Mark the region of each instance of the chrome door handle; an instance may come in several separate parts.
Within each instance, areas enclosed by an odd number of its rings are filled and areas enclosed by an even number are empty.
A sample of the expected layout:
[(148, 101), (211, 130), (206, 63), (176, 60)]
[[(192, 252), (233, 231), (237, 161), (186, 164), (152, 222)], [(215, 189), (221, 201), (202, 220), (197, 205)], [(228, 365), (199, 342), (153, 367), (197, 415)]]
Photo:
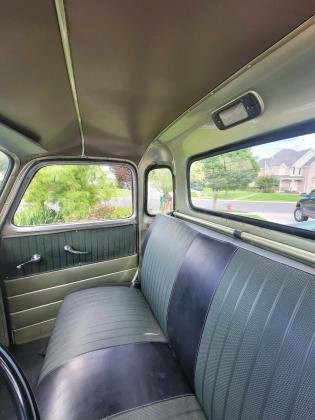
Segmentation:
[(27, 261), (16, 266), (17, 269), (20, 270), (26, 265), (29, 264), (39, 263), (42, 259), (41, 255), (36, 253)]
[(85, 255), (90, 253), (91, 252), (85, 251), (80, 251), (73, 249), (71, 245), (65, 245), (64, 247), (64, 251), (75, 255)]

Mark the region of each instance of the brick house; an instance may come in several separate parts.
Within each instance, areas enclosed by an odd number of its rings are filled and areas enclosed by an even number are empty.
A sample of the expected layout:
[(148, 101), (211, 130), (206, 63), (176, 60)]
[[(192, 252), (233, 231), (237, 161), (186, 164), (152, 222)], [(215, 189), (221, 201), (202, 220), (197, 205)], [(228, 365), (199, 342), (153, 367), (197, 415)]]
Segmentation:
[(283, 149), (273, 155), (272, 157), (259, 160), (260, 169), (259, 176), (267, 175), (273, 175), (279, 178), (279, 192), (283, 192), (287, 191), (291, 192), (308, 193), (315, 188), (315, 150), (311, 148), (298, 151), (291, 149)]

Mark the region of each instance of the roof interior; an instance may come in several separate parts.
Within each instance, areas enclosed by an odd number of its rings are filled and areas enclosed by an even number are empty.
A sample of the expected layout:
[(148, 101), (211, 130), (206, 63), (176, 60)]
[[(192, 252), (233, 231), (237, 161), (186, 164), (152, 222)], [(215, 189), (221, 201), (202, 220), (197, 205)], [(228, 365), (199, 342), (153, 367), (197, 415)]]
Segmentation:
[[(129, 158), (137, 162), (147, 147), (162, 130), (189, 107), (243, 66), (276, 42), (312, 15), (314, 10), (314, 0), (243, 0), (239, 3), (232, 0), (183, 1), (123, 0), (66, 0), (65, 6), (73, 65), (87, 155)], [(0, 121), (37, 142), (51, 154), (80, 154), (81, 140), (60, 37), (56, 12), (53, 0), (35, 0), (28, 2), (21, 0), (12, 0), (3, 4), (0, 17), (1, 54), (0, 77), (1, 90), (0, 103)]]

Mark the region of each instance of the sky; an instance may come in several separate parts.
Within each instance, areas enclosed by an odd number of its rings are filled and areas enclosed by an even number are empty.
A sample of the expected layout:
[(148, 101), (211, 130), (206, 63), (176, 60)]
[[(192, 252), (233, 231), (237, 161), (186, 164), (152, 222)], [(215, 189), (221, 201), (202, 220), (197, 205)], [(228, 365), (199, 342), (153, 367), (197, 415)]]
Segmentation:
[(253, 154), (260, 159), (265, 158), (269, 158), (282, 149), (288, 149), (299, 150), (313, 148), (315, 151), (315, 133), (305, 135), (288, 139), (283, 140), (257, 146), (252, 147)]

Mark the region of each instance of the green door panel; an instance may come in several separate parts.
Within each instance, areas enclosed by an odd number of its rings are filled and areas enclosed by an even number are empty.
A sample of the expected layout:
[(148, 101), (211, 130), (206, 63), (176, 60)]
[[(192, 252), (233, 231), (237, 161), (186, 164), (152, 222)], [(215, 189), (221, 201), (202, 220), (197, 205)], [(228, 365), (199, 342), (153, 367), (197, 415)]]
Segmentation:
[[(54, 233), (45, 232), (26, 236), (21, 236), (7, 237), (2, 239), (0, 247), (0, 253), (1, 257), (0, 266), (1, 277), (8, 279), (50, 271), (54, 271), (70, 267), (114, 259), (136, 254), (137, 239), (136, 224), (124, 225), (99, 228), (65, 231)], [(42, 259), (39, 263), (26, 265), (22, 270), (17, 270), (17, 265), (29, 260), (31, 256), (36, 253), (40, 254)], [(75, 249), (81, 251), (88, 251), (89, 253), (85, 255), (73, 255), (64, 251), (64, 245), (70, 245)]]
[[(137, 247), (137, 227), (135, 223), (114, 225), (102, 227), (74, 229), (55, 232), (35, 232), (27, 235), (23, 233), (2, 238), (0, 246), (0, 273), (4, 286), (7, 314), (11, 332), (12, 341), (17, 344), (31, 341), (49, 335), (61, 304), (65, 296), (73, 291), (84, 288), (99, 286), (111, 286), (115, 285), (128, 286), (136, 273), (138, 264)], [(42, 260), (38, 263), (26, 265), (22, 270), (18, 270), (16, 266), (28, 260), (35, 253), (41, 254)], [(69, 245), (76, 250), (89, 252), (85, 255), (73, 255), (64, 251), (64, 245)]]

